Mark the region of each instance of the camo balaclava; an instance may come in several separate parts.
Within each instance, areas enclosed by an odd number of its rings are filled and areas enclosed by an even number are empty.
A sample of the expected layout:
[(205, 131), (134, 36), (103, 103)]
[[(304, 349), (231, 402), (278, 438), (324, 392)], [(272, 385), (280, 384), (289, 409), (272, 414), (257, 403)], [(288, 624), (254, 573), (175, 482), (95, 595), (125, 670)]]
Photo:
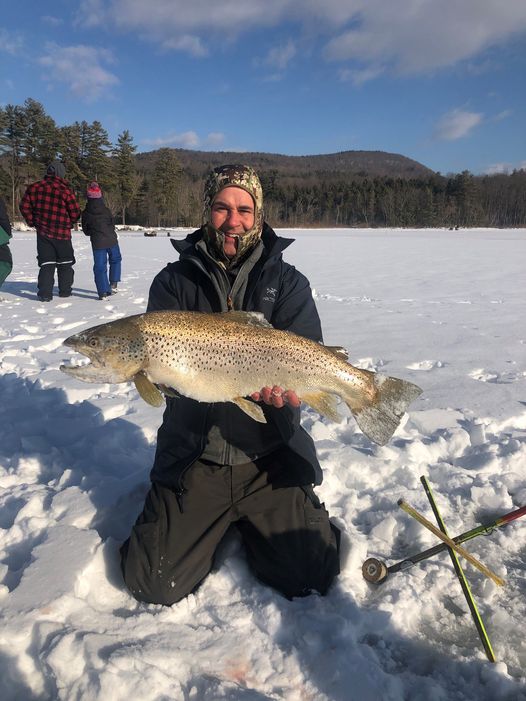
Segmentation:
[[(205, 226), (205, 240), (217, 259), (224, 263), (228, 267), (232, 267), (247, 255), (257, 244), (261, 237), (263, 226), (263, 196), (261, 183), (257, 174), (254, 169), (246, 165), (223, 165), (211, 171), (205, 183), (204, 196), (203, 222)], [(225, 234), (211, 225), (211, 208), (218, 193), (230, 186), (239, 187), (250, 194), (254, 202), (254, 224), (252, 228), (239, 237), (236, 255), (230, 259), (224, 254), (224, 244)]]

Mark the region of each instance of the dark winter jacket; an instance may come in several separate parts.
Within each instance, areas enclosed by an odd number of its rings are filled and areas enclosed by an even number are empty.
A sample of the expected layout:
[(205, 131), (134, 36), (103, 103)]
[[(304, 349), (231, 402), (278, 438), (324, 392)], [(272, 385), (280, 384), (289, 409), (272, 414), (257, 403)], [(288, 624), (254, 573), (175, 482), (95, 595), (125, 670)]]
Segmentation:
[(3, 271), (6, 275), (12, 265), (12, 258), (8, 243), (12, 235), (11, 226), (7, 212), (4, 200), (0, 197), (0, 264), (4, 264), (7, 266), (5, 272), (1, 265), (0, 275)]
[(66, 181), (61, 178), (51, 175), (46, 175), (43, 179), (28, 186), (19, 206), (20, 212), (29, 226), (34, 226), (38, 234), (50, 238), (64, 240), (71, 240), (71, 227), (80, 219), (80, 209), (74, 194)]
[[(7, 212), (6, 206), (4, 200), (0, 198), (0, 243), (2, 244), (6, 243), (11, 238), (12, 234), (11, 226)], [(2, 236), (2, 229), (4, 233), (4, 236)]]
[[(265, 447), (262, 442), (279, 437), (278, 443), (294, 456), (293, 462), (282, 477), (284, 485), (295, 486), (321, 483), (321, 472), (311, 437), (300, 427), (300, 410), (286, 406), (280, 409), (262, 404), (268, 425), (257, 423), (232, 403), (208, 404), (184, 397), (168, 398), (162, 424), (158, 432), (156, 454), (150, 478), (183, 492), (185, 470), (202, 454), (217, 411), (230, 412), (238, 435), (239, 445), (244, 451), (250, 445), (256, 454)], [(321, 325), (308, 280), (300, 272), (282, 259), (282, 251), (294, 241), (280, 237), (265, 223), (262, 237), (263, 251), (249, 273), (242, 306), (245, 311), (260, 311), (275, 328), (288, 330), (316, 341), (322, 341)], [(225, 305), (211, 269), (212, 262), (194, 245), (202, 239), (203, 230), (198, 230), (183, 240), (171, 242), (180, 254), (180, 261), (167, 265), (155, 278), (150, 288), (148, 311), (175, 309), (180, 310), (210, 312), (224, 312)]]
[(90, 237), (93, 249), (101, 249), (110, 248), (116, 245), (118, 241), (112, 214), (101, 197), (97, 199), (88, 199), (86, 206), (82, 214), (82, 227), (84, 234)]

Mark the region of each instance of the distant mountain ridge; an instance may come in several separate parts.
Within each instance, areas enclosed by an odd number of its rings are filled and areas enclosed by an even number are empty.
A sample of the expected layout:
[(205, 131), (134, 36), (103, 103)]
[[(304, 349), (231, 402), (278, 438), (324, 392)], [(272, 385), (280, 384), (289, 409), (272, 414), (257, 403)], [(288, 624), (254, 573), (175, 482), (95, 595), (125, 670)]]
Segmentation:
[[(435, 172), (420, 163), (402, 155), (379, 151), (345, 151), (329, 154), (298, 156), (256, 152), (203, 151), (173, 148), (186, 174), (196, 178), (202, 178), (207, 171), (216, 166), (229, 163), (244, 163), (264, 172), (275, 171), (282, 178), (317, 179), (321, 176), (337, 179), (347, 176), (409, 178), (426, 178)], [(135, 154), (136, 162), (139, 169), (147, 172), (153, 169), (159, 150)]]

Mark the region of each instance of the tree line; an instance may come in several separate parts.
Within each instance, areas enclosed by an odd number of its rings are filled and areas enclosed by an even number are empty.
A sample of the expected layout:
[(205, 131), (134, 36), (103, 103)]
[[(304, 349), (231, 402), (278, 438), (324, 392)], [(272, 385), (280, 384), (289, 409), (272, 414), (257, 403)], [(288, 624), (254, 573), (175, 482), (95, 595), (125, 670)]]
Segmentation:
[[(134, 142), (129, 130), (124, 130), (113, 145), (102, 123), (81, 121), (60, 128), (40, 103), (30, 98), (22, 104), (0, 107), (0, 193), (6, 200), (13, 220), (19, 219), (18, 204), (27, 184), (42, 177), (48, 163), (58, 158), (64, 162), (68, 181), (83, 204), (87, 183), (97, 179), (103, 190), (106, 202), (120, 223), (147, 226), (199, 226), (201, 217), (202, 178), (182, 167), (176, 149), (162, 148), (152, 154), (153, 167), (139, 167)], [(510, 174), (476, 176), (467, 171), (449, 176), (436, 174), (413, 177), (369, 176), (365, 173), (342, 173), (339, 178), (320, 171), (309, 177), (282, 172), (270, 166), (259, 170), (264, 190), (266, 219), (275, 226), (310, 227), (469, 227), (473, 226), (512, 227), (526, 226), (526, 170), (517, 170)]]
[(327, 184), (303, 185), (297, 183), (279, 184), (272, 174), (262, 174), (263, 186), (266, 197), (266, 212), (268, 220), (290, 226), (396, 227), (522, 227), (526, 225), (526, 170), (518, 170), (509, 175), (475, 176), (467, 171), (448, 177), (437, 174), (428, 177), (408, 178), (378, 177), (374, 178), (352, 176), (341, 181)]

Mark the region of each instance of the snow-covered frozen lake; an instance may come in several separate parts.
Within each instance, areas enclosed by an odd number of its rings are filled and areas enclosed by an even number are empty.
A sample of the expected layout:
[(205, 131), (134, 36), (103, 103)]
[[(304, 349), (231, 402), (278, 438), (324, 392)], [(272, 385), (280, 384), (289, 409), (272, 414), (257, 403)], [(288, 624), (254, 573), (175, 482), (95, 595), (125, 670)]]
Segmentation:
[[(435, 544), (438, 539), (396, 506), (400, 497), (434, 520), (419, 478), (427, 475), (451, 535), (456, 535), (526, 504), (526, 230), (383, 230), (282, 230), (277, 233), (297, 239), (284, 256), (310, 278), (322, 320), (326, 344), (346, 346), (352, 364), (411, 380), (424, 390), (390, 443), (382, 448), (369, 443), (350, 416), (336, 425), (307, 408), (302, 421), (314, 438), (325, 476), (318, 493), (343, 533), (343, 571), (327, 596), (288, 601), (253, 579), (234, 534), (222, 545), (217, 568), (194, 594), (170, 608), (137, 603), (122, 586), (117, 551), (142, 507), (162, 412), (143, 403), (133, 385), (89, 385), (62, 374), (57, 367), (73, 354), (61, 341), (80, 329), (145, 310), (150, 282), (158, 270), (177, 257), (165, 230), (148, 239), (139, 231), (120, 232), (124, 279), (117, 295), (99, 302), (93, 284), (91, 247), (81, 232), (73, 234), (77, 260), (73, 297), (44, 304), (36, 301), (36, 248), (34, 232), (15, 230), (11, 246), (15, 268), (0, 292), (0, 696), (3, 701), (215, 701), (222, 698), (234, 701), (517, 701), (526, 699), (526, 517), (468, 543), (465, 548), (507, 581), (500, 588), (467, 563), (465, 568), (498, 661), (492, 665), (486, 659), (447, 552), (390, 577), (381, 586), (367, 583), (360, 570), (367, 556), (391, 563)], [(169, 231), (173, 238), (185, 236), (183, 229)]]

